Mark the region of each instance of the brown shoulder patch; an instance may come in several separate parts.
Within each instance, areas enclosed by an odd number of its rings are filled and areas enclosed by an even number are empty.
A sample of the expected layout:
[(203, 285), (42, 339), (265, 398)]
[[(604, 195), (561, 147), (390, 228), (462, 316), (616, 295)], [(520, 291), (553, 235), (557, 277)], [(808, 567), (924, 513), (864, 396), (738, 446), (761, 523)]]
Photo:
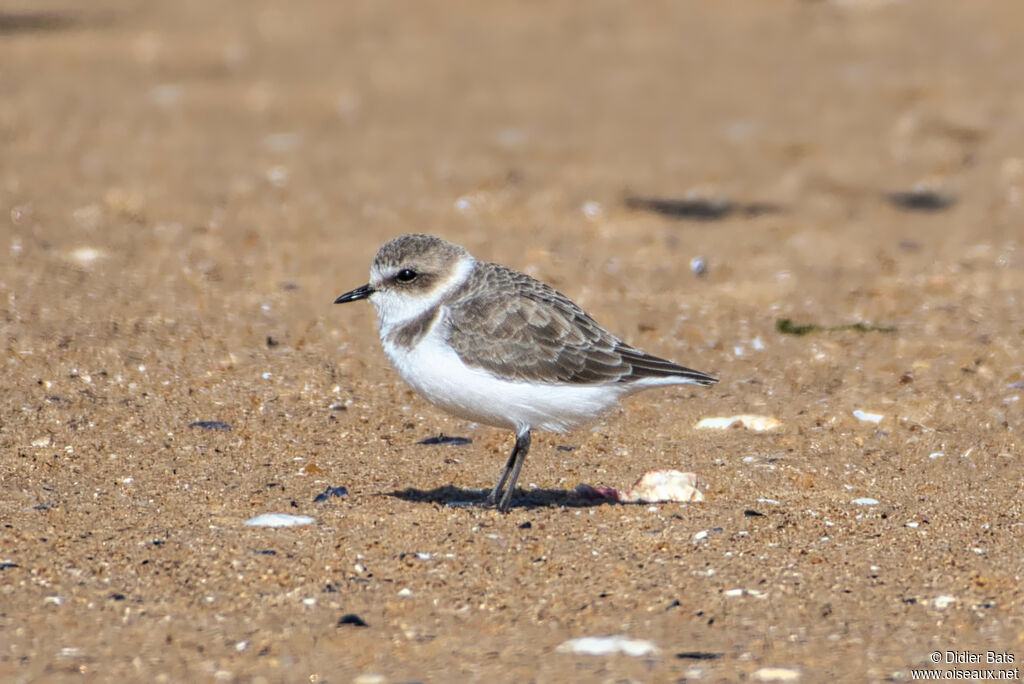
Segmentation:
[(440, 311), (440, 306), (436, 305), (419, 316), (390, 332), (387, 337), (388, 341), (399, 347), (410, 349), (418, 344), (431, 328), (439, 317)]

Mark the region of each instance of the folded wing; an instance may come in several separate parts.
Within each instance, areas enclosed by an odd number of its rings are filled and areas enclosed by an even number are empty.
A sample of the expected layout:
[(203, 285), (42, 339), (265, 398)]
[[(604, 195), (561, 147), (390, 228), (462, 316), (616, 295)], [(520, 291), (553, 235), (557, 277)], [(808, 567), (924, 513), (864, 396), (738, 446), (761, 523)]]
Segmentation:
[(581, 384), (626, 383), (653, 377), (678, 377), (680, 381), (710, 384), (716, 380), (705, 374), (647, 354), (624, 343), (604, 329), (576, 304), (550, 287), (523, 274), (495, 264), (480, 264), (455, 298), (457, 303), (446, 310), (444, 324), (449, 343), (465, 363), (511, 380)]

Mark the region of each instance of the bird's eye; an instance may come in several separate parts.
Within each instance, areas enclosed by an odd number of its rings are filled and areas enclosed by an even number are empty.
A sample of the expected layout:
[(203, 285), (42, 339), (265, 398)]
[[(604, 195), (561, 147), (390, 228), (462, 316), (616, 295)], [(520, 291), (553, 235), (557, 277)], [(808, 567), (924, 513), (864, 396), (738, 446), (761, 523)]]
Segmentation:
[(417, 277), (417, 273), (410, 269), (401, 269), (396, 275), (396, 279), (400, 282), (406, 283), (412, 281)]

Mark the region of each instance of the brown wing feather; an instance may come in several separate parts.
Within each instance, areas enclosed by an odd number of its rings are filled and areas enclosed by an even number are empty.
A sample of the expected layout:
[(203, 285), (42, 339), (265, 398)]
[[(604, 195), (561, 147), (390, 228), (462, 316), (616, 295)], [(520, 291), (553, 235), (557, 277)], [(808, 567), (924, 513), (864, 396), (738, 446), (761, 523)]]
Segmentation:
[(448, 308), (445, 319), (448, 341), (466, 365), (482, 368), (505, 378), (529, 381), (593, 384), (627, 382), (645, 377), (678, 375), (703, 383), (714, 382), (709, 376), (646, 354), (627, 345), (599, 325), (583, 310), (562, 294), (526, 275), (495, 264), (479, 264), (460, 291), (453, 294), (458, 303)]

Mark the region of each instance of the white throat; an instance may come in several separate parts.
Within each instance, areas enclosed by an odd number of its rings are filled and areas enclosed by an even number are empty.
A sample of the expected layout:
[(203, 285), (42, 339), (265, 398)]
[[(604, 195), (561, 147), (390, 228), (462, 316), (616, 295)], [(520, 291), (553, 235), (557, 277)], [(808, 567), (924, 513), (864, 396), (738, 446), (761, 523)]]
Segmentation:
[[(464, 283), (469, 276), (476, 263), (472, 257), (467, 255), (455, 263), (448, 276), (437, 284), (432, 290), (416, 295), (383, 289), (375, 292), (370, 298), (378, 314), (379, 330), (382, 340), (395, 329), (419, 317), (442, 302), (448, 294)], [(372, 272), (371, 282), (380, 275)]]

